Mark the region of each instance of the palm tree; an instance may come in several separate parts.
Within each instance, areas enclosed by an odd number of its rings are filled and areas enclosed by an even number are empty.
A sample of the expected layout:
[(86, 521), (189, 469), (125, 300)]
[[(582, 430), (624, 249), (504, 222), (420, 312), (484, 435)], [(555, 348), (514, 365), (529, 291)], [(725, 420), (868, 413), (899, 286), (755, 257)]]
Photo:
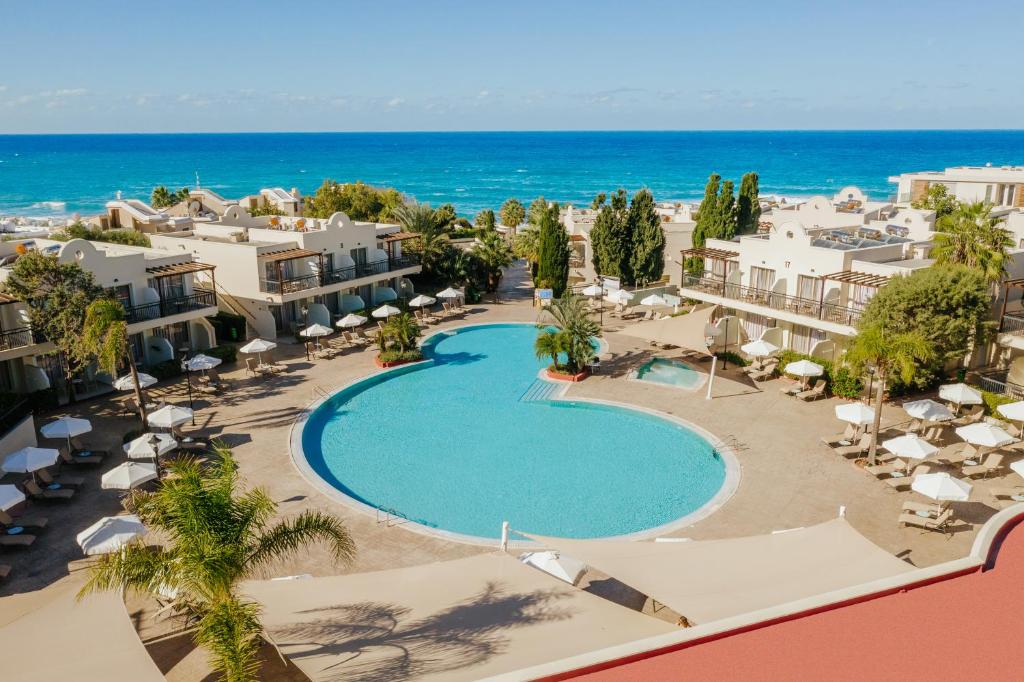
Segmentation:
[(420, 329), (412, 315), (404, 313), (393, 316), (386, 322), (382, 331), (385, 340), (391, 340), (398, 348), (399, 352), (405, 352), (414, 346), (416, 340), (420, 334)]
[(419, 235), (419, 243), (412, 247), (419, 252), (423, 269), (430, 274), (437, 271), (438, 264), (445, 249), (449, 244), (448, 239), (443, 230), (438, 224), (436, 213), (429, 204), (409, 203), (396, 206), (392, 212), (394, 217), (405, 230)]
[(133, 542), (114, 553), (103, 555), (90, 569), (89, 578), (78, 597), (95, 591), (131, 589), (152, 594), (174, 592), (176, 605), (189, 616), (196, 644), (209, 650), (214, 668), (231, 682), (246, 682), (257, 679), (259, 665), (257, 655), (262, 631), (258, 605), (238, 595), (237, 585), (282, 558), (302, 551), (307, 544), (317, 541), (326, 543), (336, 561), (348, 562), (355, 556), (354, 544), (342, 522), (332, 515), (312, 510), (272, 524), (277, 506), (262, 488), (239, 492), (237, 467), (229, 448), (216, 444), (216, 460), (205, 467), (193, 458), (182, 458), (168, 465), (173, 475), (165, 479), (155, 492), (132, 491), (125, 500), (125, 508), (139, 516), (143, 523), (168, 538), (169, 544), (154, 548)]
[(535, 277), (540, 256), (540, 230), (533, 227), (527, 227), (516, 234), (512, 241), (512, 247), (514, 255), (518, 258), (525, 259), (528, 263), (530, 268), (531, 276)]
[(537, 358), (541, 359), (550, 357), (552, 362), (552, 369), (559, 370), (559, 365), (558, 360), (559, 354), (565, 352), (567, 348), (566, 337), (563, 332), (546, 329), (535, 339), (535, 353)]
[(919, 363), (928, 362), (935, 353), (924, 337), (917, 332), (889, 333), (879, 324), (875, 323), (860, 329), (846, 353), (846, 361), (855, 368), (861, 370), (873, 367), (877, 375), (877, 389), (874, 408), (875, 412), (871, 439), (868, 456), (869, 464), (874, 465), (876, 460), (877, 440), (880, 424), (885, 385), (888, 378), (896, 372), (906, 384), (912, 380)]
[(151, 194), (151, 200), (150, 202), (153, 207), (158, 209), (168, 207), (173, 205), (176, 203), (174, 194), (168, 190), (166, 186), (161, 185), (154, 188)]
[[(578, 372), (596, 355), (592, 343), (593, 337), (600, 335), (600, 326), (591, 318), (584, 298), (567, 291), (562, 298), (553, 300), (549, 306), (544, 309), (543, 314), (549, 319), (549, 323), (559, 329), (564, 335), (565, 351), (567, 358), (566, 367), (571, 374)], [(540, 327), (546, 329), (547, 324), (541, 322)]]
[(474, 246), (472, 250), (483, 266), (486, 272), (487, 292), (492, 293), (496, 292), (503, 275), (502, 269), (512, 264), (512, 251), (506, 242), (497, 232), (492, 231), (483, 233), (479, 240)]
[(133, 355), (129, 350), (129, 338), (124, 306), (118, 300), (103, 298), (94, 301), (87, 306), (82, 332), (76, 349), (76, 358), (79, 363), (84, 365), (95, 359), (100, 369), (115, 377), (122, 362), (127, 361), (132, 379), (141, 422), (145, 426), (147, 417), (144, 397)]
[(938, 265), (959, 264), (980, 270), (990, 282), (997, 282), (1004, 277), (1007, 271), (1008, 259), (1007, 250), (1014, 246), (1011, 233), (1001, 226), (1001, 219), (991, 215), (992, 205), (985, 202), (976, 202), (968, 204), (959, 204), (950, 214), (942, 216), (937, 222), (933, 253)]

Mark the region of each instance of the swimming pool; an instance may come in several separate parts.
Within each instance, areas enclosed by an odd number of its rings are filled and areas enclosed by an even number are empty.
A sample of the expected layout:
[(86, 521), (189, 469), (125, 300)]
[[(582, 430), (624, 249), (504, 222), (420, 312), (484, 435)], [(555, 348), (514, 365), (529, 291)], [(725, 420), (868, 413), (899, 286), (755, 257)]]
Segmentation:
[(655, 358), (643, 364), (636, 372), (635, 378), (639, 380), (691, 390), (700, 387), (705, 381), (704, 375), (685, 362), (678, 360), (663, 358)]
[(692, 428), (650, 412), (597, 402), (552, 400), (563, 387), (537, 378), (544, 364), (532, 352), (537, 330), (530, 324), (490, 324), (468, 326), (435, 334), (423, 342), (426, 362), (387, 371), (351, 384), (313, 408), (293, 433), (293, 450), (298, 467), (344, 496), (343, 500), (393, 512), (423, 526), (470, 539), (498, 538), (503, 519), (519, 530), (577, 538), (626, 535), (658, 527), (708, 508), (729, 493), (728, 479), (735, 485), (735, 465)]

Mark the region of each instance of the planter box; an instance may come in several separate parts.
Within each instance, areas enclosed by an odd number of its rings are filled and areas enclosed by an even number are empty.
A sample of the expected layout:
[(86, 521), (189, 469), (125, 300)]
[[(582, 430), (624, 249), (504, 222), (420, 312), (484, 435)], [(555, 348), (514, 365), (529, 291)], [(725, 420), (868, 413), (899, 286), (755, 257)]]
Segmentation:
[(401, 360), (386, 362), (381, 361), (378, 355), (374, 361), (377, 367), (382, 368), (390, 368), (407, 364), (410, 364), (422, 361), (422, 358), (414, 360)]
[(567, 374), (556, 371), (549, 368), (546, 371), (547, 378), (557, 381), (578, 382), (588, 377), (590, 373), (588, 369), (576, 374)]

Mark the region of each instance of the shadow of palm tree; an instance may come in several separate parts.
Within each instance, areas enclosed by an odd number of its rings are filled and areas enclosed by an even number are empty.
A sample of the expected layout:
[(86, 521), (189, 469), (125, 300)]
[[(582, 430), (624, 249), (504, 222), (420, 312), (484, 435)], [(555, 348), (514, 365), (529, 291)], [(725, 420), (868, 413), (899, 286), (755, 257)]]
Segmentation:
[(399, 605), (376, 602), (343, 604), (299, 612), (318, 616), (312, 621), (270, 628), (277, 645), (294, 648), (289, 656), (296, 660), (314, 656), (333, 656), (341, 658), (317, 678), (362, 682), (405, 679), (457, 670), (481, 664), (506, 650), (511, 629), (572, 618), (573, 612), (558, 605), (558, 601), (571, 596), (569, 591), (556, 588), (525, 593), (510, 593), (499, 583), (487, 583), (481, 592), (437, 613), (418, 619), (410, 619), (410, 609)]

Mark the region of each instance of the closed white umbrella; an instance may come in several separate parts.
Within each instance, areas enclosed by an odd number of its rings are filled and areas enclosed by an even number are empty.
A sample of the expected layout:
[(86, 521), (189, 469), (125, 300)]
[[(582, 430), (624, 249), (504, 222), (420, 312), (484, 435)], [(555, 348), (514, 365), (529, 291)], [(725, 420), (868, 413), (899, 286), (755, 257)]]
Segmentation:
[(958, 411), (961, 405), (980, 404), (983, 402), (981, 393), (976, 389), (962, 383), (957, 383), (940, 386), (939, 393), (940, 398), (956, 405)]
[(184, 364), (189, 371), (205, 371), (216, 367), (222, 364), (222, 359), (200, 353), (187, 360)]
[(75, 539), (86, 555), (95, 555), (111, 553), (120, 549), (132, 541), (145, 535), (148, 531), (137, 515), (133, 515), (116, 516), (104, 517), (88, 528), (78, 534)]
[(423, 308), (432, 305), (436, 302), (435, 298), (421, 294), (415, 297), (408, 302), (411, 307), (416, 307)]
[(157, 466), (153, 464), (133, 462), (125, 462), (103, 474), (101, 478), (101, 488), (106, 489), (115, 489), (126, 490), (134, 488), (149, 481), (154, 480), (158, 477)]
[(4, 484), (0, 486), (0, 510), (6, 511), (17, 505), (26, 499), (24, 493), (14, 485)]
[[(128, 374), (118, 378), (112, 384), (115, 389), (122, 391), (134, 390), (136, 387), (132, 375)], [(139, 384), (142, 388), (146, 388), (157, 383), (157, 379), (149, 374), (138, 373)]]
[(879, 443), (882, 447), (898, 457), (923, 460), (939, 452), (940, 449), (915, 434), (911, 433), (895, 438), (886, 440)]
[(436, 294), (437, 298), (451, 299), (455, 299), (460, 298), (463, 296), (462, 292), (456, 289), (450, 287)]
[(570, 557), (564, 557), (555, 551), (526, 552), (518, 557), (522, 563), (538, 569), (558, 579), (575, 586), (588, 568), (584, 563)]
[(741, 350), (748, 355), (755, 357), (764, 357), (772, 355), (779, 350), (779, 347), (769, 342), (761, 339), (749, 342), (741, 346)]
[(969, 443), (980, 446), (992, 448), (1002, 447), (1017, 441), (1014, 437), (1001, 428), (992, 424), (981, 422), (955, 428), (957, 435)]
[(858, 426), (862, 426), (873, 423), (875, 415), (875, 410), (858, 402), (856, 403), (848, 403), (835, 406), (835, 416), (841, 420)]
[(910, 486), (914, 491), (938, 501), (968, 501), (972, 487), (971, 484), (963, 480), (954, 478), (945, 472), (916, 475)]
[(378, 319), (390, 317), (390, 316), (400, 314), (401, 310), (395, 307), (385, 304), (371, 312), (373, 317)]
[(162, 433), (158, 434), (152, 433), (146, 433), (123, 445), (122, 449), (130, 459), (156, 459), (161, 455), (171, 451), (178, 447), (177, 441), (169, 434)]
[(911, 417), (927, 421), (948, 421), (954, 418), (954, 416), (947, 406), (930, 399), (921, 400), (904, 403), (902, 407)]
[(160, 428), (173, 428), (193, 419), (193, 412), (191, 409), (174, 405), (167, 405), (148, 415), (147, 422), (150, 426)]
[(5, 472), (18, 473), (29, 473), (56, 464), (59, 454), (58, 450), (50, 448), (39, 448), (30, 446), (21, 449), (7, 456), (3, 461), (2, 468)]
[(650, 307), (666, 306), (668, 303), (663, 297), (657, 294), (652, 294), (642, 299), (640, 303), (642, 305)]
[(257, 338), (241, 347), (240, 352), (248, 354), (257, 353), (259, 363), (262, 364), (262, 352), (268, 352), (278, 345), (274, 342)]
[(367, 321), (366, 317), (359, 315), (350, 313), (337, 321), (336, 326), (340, 328), (352, 328), (357, 327), (363, 324)]

